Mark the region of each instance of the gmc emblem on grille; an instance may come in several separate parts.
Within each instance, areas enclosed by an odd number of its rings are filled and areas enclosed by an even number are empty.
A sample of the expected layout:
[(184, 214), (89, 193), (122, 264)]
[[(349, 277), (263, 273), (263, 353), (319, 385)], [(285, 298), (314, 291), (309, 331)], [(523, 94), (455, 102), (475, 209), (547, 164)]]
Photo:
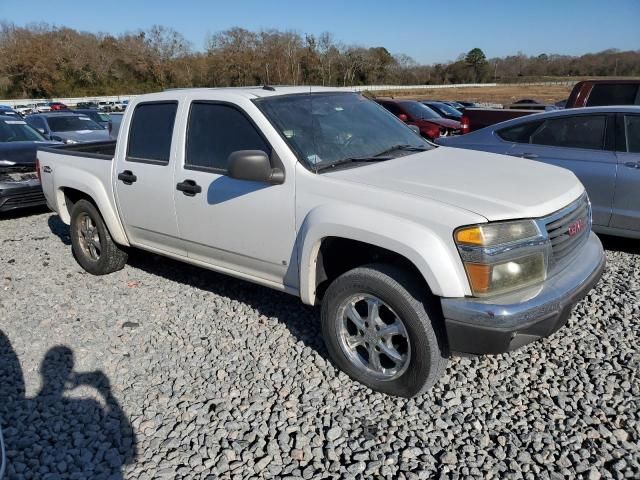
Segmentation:
[(569, 236), (574, 236), (578, 234), (584, 230), (586, 228), (587, 224), (587, 219), (583, 217), (576, 220), (570, 224), (568, 226), (568, 232)]

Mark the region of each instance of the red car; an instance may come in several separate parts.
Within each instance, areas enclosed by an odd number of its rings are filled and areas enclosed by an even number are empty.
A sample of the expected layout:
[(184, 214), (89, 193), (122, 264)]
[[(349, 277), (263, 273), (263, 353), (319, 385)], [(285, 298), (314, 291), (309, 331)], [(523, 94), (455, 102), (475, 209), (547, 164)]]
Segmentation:
[(68, 110), (68, 106), (60, 102), (50, 102), (49, 104), (51, 111), (55, 111)]
[(414, 125), (418, 127), (422, 136), (428, 139), (432, 140), (439, 137), (457, 134), (461, 134), (461, 123), (457, 121), (444, 118), (427, 106), (419, 102), (410, 100), (398, 100), (376, 99), (379, 104), (409, 125)]

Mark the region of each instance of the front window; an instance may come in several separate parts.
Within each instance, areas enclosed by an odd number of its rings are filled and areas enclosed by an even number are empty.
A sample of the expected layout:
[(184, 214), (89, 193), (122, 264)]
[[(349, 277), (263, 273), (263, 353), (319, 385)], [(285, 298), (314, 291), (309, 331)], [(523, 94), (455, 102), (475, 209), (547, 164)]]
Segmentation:
[(381, 160), (388, 159), (387, 153), (395, 151), (407, 154), (420, 150), (429, 150), (432, 146), (379, 105), (359, 94), (351, 93), (317, 93), (312, 94), (266, 97), (255, 101), (284, 137), (302, 162), (316, 171), (326, 166), (351, 160), (356, 164), (360, 161)]
[(85, 130), (103, 130), (103, 127), (92, 120), (88, 117), (76, 116), (52, 116), (47, 119), (51, 131), (56, 132), (61, 132)]
[(0, 142), (36, 141), (46, 141), (42, 135), (26, 124), (26, 122), (19, 120), (6, 120), (4, 121), (0, 121)]

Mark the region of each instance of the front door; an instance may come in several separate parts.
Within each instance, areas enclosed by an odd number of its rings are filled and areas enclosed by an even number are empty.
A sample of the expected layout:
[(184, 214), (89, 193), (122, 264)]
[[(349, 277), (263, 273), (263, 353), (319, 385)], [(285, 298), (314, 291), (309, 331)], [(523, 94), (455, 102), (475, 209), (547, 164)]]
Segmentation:
[(266, 138), (246, 113), (236, 105), (212, 101), (193, 101), (190, 106), (180, 162), (176, 166), (175, 201), (179, 231), (185, 242), (189, 257), (215, 266), (218, 270), (259, 278), (274, 286), (287, 284), (285, 277), (297, 269), (297, 259), (292, 255), (295, 238), (294, 206), (295, 202), (294, 171), (287, 171), (284, 183), (279, 185), (234, 179), (227, 175), (227, 160), (232, 152), (240, 150), (262, 150), (275, 160), (275, 153)]
[(128, 136), (118, 148), (117, 156), (115, 193), (118, 205), (130, 242), (136, 246), (184, 256), (186, 252), (179, 237), (174, 204), (175, 185), (172, 153), (172, 143), (178, 103), (174, 101), (141, 103), (136, 106), (130, 124), (121, 126), (128, 129)]
[(616, 153), (618, 161), (618, 172), (611, 227), (640, 232), (640, 115), (620, 115), (618, 125), (618, 135), (617, 150), (621, 150)]

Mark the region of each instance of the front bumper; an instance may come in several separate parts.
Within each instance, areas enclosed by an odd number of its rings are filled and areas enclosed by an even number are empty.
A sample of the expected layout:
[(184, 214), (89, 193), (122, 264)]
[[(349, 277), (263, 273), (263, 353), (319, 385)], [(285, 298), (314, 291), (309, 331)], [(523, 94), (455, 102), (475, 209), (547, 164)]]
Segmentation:
[(445, 298), (441, 300), (450, 350), (454, 352), (474, 354), (495, 354), (514, 350), (533, 341), (550, 335), (563, 326), (568, 319), (573, 308), (591, 289), (597, 282), (603, 273), (605, 265), (605, 256), (599, 239), (594, 233), (590, 233), (590, 237), (581, 248), (578, 256), (558, 274), (546, 280), (543, 284), (523, 291), (507, 294), (489, 299), (465, 298)]
[(0, 184), (0, 212), (6, 212), (21, 208), (25, 208), (37, 206), (46, 205), (46, 200), (41, 186), (39, 182), (5, 183)]

